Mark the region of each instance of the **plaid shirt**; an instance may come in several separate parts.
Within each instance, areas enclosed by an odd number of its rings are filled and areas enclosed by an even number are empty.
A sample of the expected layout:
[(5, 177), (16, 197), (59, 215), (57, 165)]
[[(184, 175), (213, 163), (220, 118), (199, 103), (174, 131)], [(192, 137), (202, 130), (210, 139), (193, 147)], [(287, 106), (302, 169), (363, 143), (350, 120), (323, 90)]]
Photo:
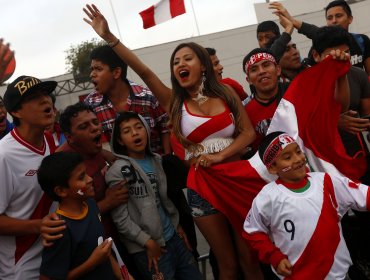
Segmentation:
[[(135, 112), (143, 116), (147, 122), (151, 130), (150, 143), (152, 151), (163, 155), (163, 148), (160, 134), (169, 133), (167, 126), (168, 119), (168, 115), (162, 108), (155, 97), (149, 89), (136, 84), (127, 80), (126, 81), (130, 86), (130, 92), (128, 97), (126, 110)], [(114, 123), (117, 113), (114, 109), (113, 105), (106, 95), (102, 95), (94, 91), (85, 98), (84, 102), (91, 107), (92, 107), (98, 118), (102, 124), (104, 134), (107, 140), (110, 141)]]

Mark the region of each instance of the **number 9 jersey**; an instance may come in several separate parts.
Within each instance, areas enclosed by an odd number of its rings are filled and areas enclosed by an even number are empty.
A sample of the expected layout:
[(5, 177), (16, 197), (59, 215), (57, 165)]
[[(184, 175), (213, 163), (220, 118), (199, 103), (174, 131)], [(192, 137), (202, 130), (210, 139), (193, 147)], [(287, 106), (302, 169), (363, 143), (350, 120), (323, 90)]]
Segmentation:
[[(298, 187), (293, 184), (286, 184), (279, 181), (269, 183), (261, 191), (254, 200), (251, 208), (245, 220), (243, 235), (257, 252), (260, 260), (271, 264), (274, 270), (283, 258), (287, 258), (293, 266), (291, 276), (285, 279), (344, 279), (352, 262), (348, 250), (341, 232), (340, 220), (349, 208), (361, 211), (369, 210), (370, 205), (369, 186), (353, 182), (347, 178), (330, 175), (326, 173), (313, 172), (306, 175), (305, 183), (298, 193)], [(281, 275), (277, 275), (282, 279), (284, 279)]]

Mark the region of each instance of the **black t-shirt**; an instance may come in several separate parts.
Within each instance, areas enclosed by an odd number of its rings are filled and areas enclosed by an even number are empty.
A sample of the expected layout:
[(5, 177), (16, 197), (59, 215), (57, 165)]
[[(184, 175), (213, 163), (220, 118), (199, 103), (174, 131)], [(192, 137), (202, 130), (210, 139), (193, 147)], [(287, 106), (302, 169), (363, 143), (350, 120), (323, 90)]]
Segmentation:
[[(44, 248), (42, 256), (42, 262), (40, 270), (40, 274), (55, 279), (65, 279), (69, 271), (85, 262), (90, 256), (94, 250), (98, 245), (98, 237), (103, 236), (104, 230), (100, 220), (100, 213), (95, 201), (92, 199), (87, 199), (88, 211), (85, 217), (78, 219), (72, 219), (61, 215), (61, 219), (66, 220), (66, 228), (63, 232), (63, 237), (55, 241), (52, 247)], [(102, 279), (106, 280), (115, 279), (114, 273), (109, 260), (107, 260), (98, 265), (91, 271), (79, 278), (89, 280), (95, 279), (97, 280)]]
[[(364, 61), (368, 58), (370, 57), (370, 40), (366, 35), (362, 34), (351, 34), (351, 38), (349, 47), (350, 51), (351, 59), (351, 63), (352, 65), (360, 68), (364, 68)], [(358, 41), (361, 41), (360, 45), (362, 45), (360, 48), (360, 46)], [(356, 37), (360, 38), (356, 40)], [(363, 52), (361, 48), (361, 47), (363, 48)]]

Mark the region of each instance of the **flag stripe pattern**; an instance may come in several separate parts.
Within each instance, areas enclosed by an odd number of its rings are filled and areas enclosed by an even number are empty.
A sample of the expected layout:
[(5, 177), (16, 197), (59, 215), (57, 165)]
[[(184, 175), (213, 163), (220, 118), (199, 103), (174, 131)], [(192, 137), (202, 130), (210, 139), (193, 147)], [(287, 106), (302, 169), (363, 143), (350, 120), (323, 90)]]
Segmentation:
[(144, 29), (149, 28), (161, 23), (169, 20), (186, 12), (184, 2), (184, 0), (162, 0), (155, 5), (154, 5), (139, 13), (143, 21), (143, 25)]
[(310, 165), (314, 171), (321, 171), (344, 176), (356, 181), (366, 172), (366, 161), (364, 157), (360, 158), (352, 158), (346, 154), (345, 149), (338, 132), (337, 125), (342, 106), (334, 99), (334, 92), (337, 78), (345, 74), (351, 65), (336, 61), (329, 57), (325, 61), (305, 71), (294, 80), (278, 106), (269, 128), (269, 133), (275, 131), (285, 131), (299, 142), (307, 156)]

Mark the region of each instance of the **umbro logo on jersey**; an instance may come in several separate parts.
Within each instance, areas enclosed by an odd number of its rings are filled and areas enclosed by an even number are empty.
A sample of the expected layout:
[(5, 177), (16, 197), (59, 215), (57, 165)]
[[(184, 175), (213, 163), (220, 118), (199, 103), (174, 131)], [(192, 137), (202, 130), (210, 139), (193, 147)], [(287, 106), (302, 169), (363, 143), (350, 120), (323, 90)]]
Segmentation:
[(25, 175), (26, 176), (35, 176), (33, 175), (37, 174), (37, 170), (32, 170), (32, 169), (28, 171)]

